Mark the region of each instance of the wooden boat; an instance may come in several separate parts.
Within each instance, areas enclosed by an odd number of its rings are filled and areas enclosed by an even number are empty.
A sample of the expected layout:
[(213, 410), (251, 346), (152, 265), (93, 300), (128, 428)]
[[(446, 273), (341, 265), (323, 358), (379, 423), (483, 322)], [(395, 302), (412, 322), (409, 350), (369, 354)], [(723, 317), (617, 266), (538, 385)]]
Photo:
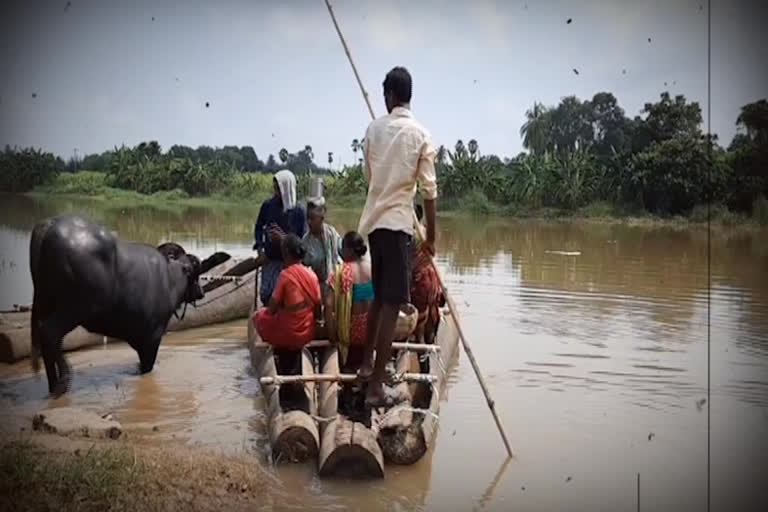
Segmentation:
[[(243, 318), (248, 316), (255, 291), (256, 265), (254, 257), (241, 260), (229, 260), (214, 268), (207, 274), (201, 277), (205, 297), (195, 306), (189, 305), (178, 312), (180, 319), (172, 316), (169, 322), (168, 331), (178, 331)], [(30, 306), (21, 306), (14, 311), (0, 312), (0, 362), (12, 363), (30, 356), (31, 348), (30, 321), (31, 317)], [(114, 341), (99, 334), (91, 333), (80, 326), (65, 336), (62, 345), (64, 352)]]
[[(316, 420), (317, 408), (315, 385), (314, 381), (302, 382), (278, 382), (279, 377), (286, 377), (284, 371), (285, 365), (277, 363), (284, 358), (284, 354), (277, 354), (270, 345), (263, 342), (251, 320), (253, 309), (253, 302), (248, 320), (248, 345), (253, 369), (260, 380), (260, 386), (264, 400), (268, 427), (268, 435), (273, 461), (303, 462), (317, 457), (320, 444), (318, 424)], [(313, 357), (308, 348), (298, 351), (298, 371), (290, 372), (293, 377), (312, 377), (314, 373)]]
[(231, 259), (214, 268), (207, 274), (199, 278), (203, 281), (207, 281), (203, 285), (204, 297), (195, 305), (188, 305), (182, 317), (183, 310), (178, 312), (180, 319), (172, 316), (168, 325), (168, 331), (178, 331), (248, 317), (255, 292), (256, 268), (256, 262), (254, 258), (247, 258), (242, 260)]
[[(19, 311), (12, 311), (0, 312), (0, 363), (13, 363), (29, 356), (31, 349), (31, 313), (26, 307)], [(62, 350), (67, 351), (77, 350), (81, 348), (106, 343), (103, 335), (91, 333), (81, 327), (78, 327), (65, 336), (62, 343)]]

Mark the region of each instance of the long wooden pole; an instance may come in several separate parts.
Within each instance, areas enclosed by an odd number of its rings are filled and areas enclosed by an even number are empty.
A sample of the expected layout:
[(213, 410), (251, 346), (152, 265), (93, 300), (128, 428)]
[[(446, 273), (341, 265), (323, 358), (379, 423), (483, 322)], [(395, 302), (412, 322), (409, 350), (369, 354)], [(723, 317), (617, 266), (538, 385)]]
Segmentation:
[[(461, 327), (455, 305), (445, 286), (440, 272), (432, 257), (430, 261), (444, 294), (465, 352), (473, 368), (503, 441), (509, 457), (513, 457), (511, 447), (495, 406), (495, 402), (491, 397), (474, 355)], [(341, 32), (329, 1), (325, 0), (326, 5), (358, 83), (372, 119), (375, 120), (375, 115), (368, 96), (357, 71), (350, 52)], [(413, 219), (419, 236), (424, 240), (423, 228), (414, 210)]]
[(363, 85), (345, 40), (341, 32), (329, 0), (325, 0), (325, 2), (336, 30), (356, 78), (362, 94), (365, 100), (372, 119), (376, 119), (369, 99), (368, 94)]

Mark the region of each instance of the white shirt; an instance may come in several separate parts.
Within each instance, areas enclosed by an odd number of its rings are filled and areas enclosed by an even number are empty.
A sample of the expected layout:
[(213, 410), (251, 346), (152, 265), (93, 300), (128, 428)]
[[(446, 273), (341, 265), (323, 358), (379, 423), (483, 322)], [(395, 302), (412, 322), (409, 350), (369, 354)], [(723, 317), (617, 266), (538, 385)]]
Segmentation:
[(402, 107), (395, 107), (390, 114), (378, 118), (368, 125), (363, 144), (365, 168), (365, 177), (369, 184), (366, 201), (360, 220), (358, 231), (365, 238), (373, 231), (380, 228), (401, 231), (413, 235), (413, 200), (418, 182), (421, 186), (422, 196), (426, 199), (435, 199), (437, 195), (436, 174), (434, 164), (436, 153), (430, 134), (413, 116), (409, 109)]

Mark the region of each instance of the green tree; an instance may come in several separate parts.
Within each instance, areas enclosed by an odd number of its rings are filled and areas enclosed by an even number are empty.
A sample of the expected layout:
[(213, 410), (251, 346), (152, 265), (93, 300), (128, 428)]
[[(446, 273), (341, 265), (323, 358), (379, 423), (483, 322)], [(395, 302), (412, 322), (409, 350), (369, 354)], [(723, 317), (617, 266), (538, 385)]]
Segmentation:
[(168, 155), (174, 158), (188, 158), (190, 159), (195, 158), (196, 154), (195, 150), (189, 146), (179, 145), (173, 145), (169, 150)]
[(768, 101), (761, 99), (761, 100), (741, 106), (741, 111), (737, 119), (736, 124), (739, 130), (746, 134), (747, 138), (751, 141), (760, 144), (768, 144)]
[(646, 150), (633, 156), (629, 170), (627, 187), (630, 197), (640, 201), (643, 207), (652, 212), (664, 214), (678, 214), (687, 212), (697, 204), (704, 202), (709, 164), (707, 145), (702, 137), (690, 134), (679, 134), (659, 143), (654, 143)]
[(611, 92), (601, 92), (594, 95), (590, 103), (594, 137), (594, 152), (603, 157), (608, 157), (627, 154), (631, 148), (630, 141), (631, 136), (629, 122), (624, 111), (618, 104), (616, 97)]
[(477, 154), (479, 147), (478, 148), (478, 143), (475, 139), (471, 139), (468, 144), (468, 150), (470, 155), (474, 158)]
[(530, 150), (534, 154), (542, 154), (547, 148), (549, 140), (549, 118), (547, 114), (548, 110), (540, 102), (535, 102), (532, 108), (527, 110), (525, 114), (527, 119), (520, 129), (520, 134), (523, 139), (523, 147)]
[(363, 147), (362, 141), (360, 141), (356, 138), (352, 140), (351, 147), (351, 148), (353, 152), (355, 160), (357, 160), (357, 153), (358, 151), (362, 151)]
[(574, 96), (567, 96), (561, 100), (560, 104), (554, 109), (548, 112), (550, 131), (550, 149), (562, 155), (579, 150), (586, 150), (590, 148), (594, 140), (593, 119), (591, 104), (587, 102), (583, 102)]
[(697, 102), (688, 103), (683, 95), (677, 95), (673, 100), (667, 92), (663, 92), (658, 103), (646, 103), (642, 111), (647, 115), (644, 125), (652, 142), (661, 142), (671, 139), (676, 136), (700, 136), (700, 126), (702, 122), (701, 108)]

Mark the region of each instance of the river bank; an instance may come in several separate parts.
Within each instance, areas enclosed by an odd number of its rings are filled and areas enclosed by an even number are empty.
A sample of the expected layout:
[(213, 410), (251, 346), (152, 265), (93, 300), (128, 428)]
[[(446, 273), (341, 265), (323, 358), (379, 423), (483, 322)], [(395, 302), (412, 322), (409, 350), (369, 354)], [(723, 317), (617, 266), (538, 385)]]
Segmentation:
[[(568, 209), (545, 207), (533, 207), (515, 204), (501, 205), (491, 202), (481, 193), (471, 193), (462, 198), (438, 200), (438, 215), (445, 217), (472, 217), (579, 223), (592, 223), (704, 228), (708, 225), (717, 229), (736, 230), (768, 228), (768, 213), (758, 211), (751, 217), (730, 211), (721, 205), (699, 205), (686, 215), (662, 216), (621, 205), (616, 205), (603, 201), (594, 202), (576, 209)], [(163, 191), (148, 195), (126, 190), (104, 186), (96, 188), (87, 193), (78, 193), (54, 186), (38, 187), (24, 196), (35, 198), (57, 198), (75, 200), (88, 200), (107, 203), (112, 207), (132, 207), (143, 205), (176, 211), (191, 207), (204, 208), (243, 208), (256, 209), (270, 195), (265, 192), (258, 192), (247, 198), (233, 195), (218, 194), (192, 197), (179, 190)], [(331, 209), (362, 210), (366, 197), (362, 194), (344, 195), (326, 194)]]
[(285, 503), (287, 496), (277, 496), (271, 491), (279, 485), (277, 478), (261, 465), (254, 455), (224, 455), (180, 444), (169, 446), (166, 442), (161, 446), (145, 441), (113, 441), (68, 438), (49, 434), (22, 432), (14, 435), (6, 433), (0, 436), (0, 509), (21, 511), (46, 509), (63, 511), (116, 510), (179, 510), (187, 507), (196, 510), (253, 510)]

